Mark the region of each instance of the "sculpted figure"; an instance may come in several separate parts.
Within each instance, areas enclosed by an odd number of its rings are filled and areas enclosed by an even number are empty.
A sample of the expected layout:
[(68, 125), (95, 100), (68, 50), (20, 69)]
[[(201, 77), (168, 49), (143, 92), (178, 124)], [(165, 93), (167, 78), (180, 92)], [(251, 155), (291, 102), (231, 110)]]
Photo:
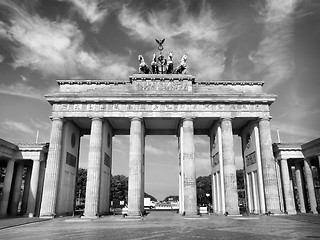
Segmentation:
[(153, 74), (157, 74), (159, 73), (157, 63), (157, 58), (156, 53), (153, 53), (153, 56), (151, 64), (151, 71)]
[(181, 60), (180, 64), (177, 67), (175, 71), (175, 73), (180, 74), (186, 74), (187, 72), (187, 66), (186, 62), (187, 60), (187, 56), (185, 53), (181, 59)]
[(160, 74), (166, 73), (167, 61), (163, 55), (162, 55), (160, 51), (160, 54), (158, 58), (158, 70)]
[(146, 64), (142, 55), (139, 55), (138, 58), (140, 63), (139, 67), (139, 71), (140, 75), (141, 73), (148, 74), (150, 70), (149, 69), (148, 65)]
[(174, 69), (173, 68), (172, 52), (169, 52), (168, 58), (167, 61), (167, 74), (172, 74)]

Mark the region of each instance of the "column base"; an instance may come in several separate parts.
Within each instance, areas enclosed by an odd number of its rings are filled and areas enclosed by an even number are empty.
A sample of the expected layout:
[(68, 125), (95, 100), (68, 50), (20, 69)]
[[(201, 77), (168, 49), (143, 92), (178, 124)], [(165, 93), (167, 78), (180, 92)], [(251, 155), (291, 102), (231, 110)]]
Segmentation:
[(92, 215), (93, 216), (87, 215), (88, 216), (85, 215), (80, 217), (83, 219), (98, 219), (99, 217), (100, 216)]
[(125, 216), (125, 219), (130, 219), (141, 220), (144, 218), (142, 216), (138, 215), (129, 215)]
[(38, 217), (40, 218), (44, 218), (51, 219), (55, 218), (55, 214), (43, 214)]
[(295, 211), (287, 211), (286, 213), (289, 215), (296, 215), (298, 213)]

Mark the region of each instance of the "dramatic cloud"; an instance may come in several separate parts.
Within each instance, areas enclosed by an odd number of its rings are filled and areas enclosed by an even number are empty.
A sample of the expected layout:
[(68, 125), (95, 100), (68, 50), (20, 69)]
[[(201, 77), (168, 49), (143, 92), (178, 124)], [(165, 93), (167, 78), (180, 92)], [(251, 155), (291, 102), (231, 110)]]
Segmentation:
[(5, 57), (2, 55), (0, 55), (0, 63), (2, 63), (3, 62)]
[[(181, 2), (180, 8), (165, 9), (155, 12), (151, 12), (145, 13), (141, 11), (131, 9), (125, 6), (121, 9), (119, 16), (119, 21), (131, 37), (144, 41), (150, 44), (154, 42), (154, 38), (161, 38), (166, 37), (166, 42), (165, 46), (170, 47), (164, 51), (172, 51), (174, 55), (175, 66), (179, 63), (181, 58), (184, 53), (188, 53), (189, 61), (193, 63), (188, 65), (188, 72), (192, 74), (197, 74), (197, 79), (207, 79), (209, 80), (221, 78), (221, 75), (224, 70), (224, 60), (225, 62), (224, 52), (228, 37), (223, 31), (222, 25), (218, 20), (213, 17), (213, 11), (210, 5), (204, 4), (198, 14), (191, 14), (187, 11), (188, 6)], [(151, 60), (152, 53), (148, 52)]]
[(76, 77), (105, 78), (118, 78), (122, 79), (126, 78), (133, 69), (127, 66), (128, 59), (117, 55), (111, 54), (106, 51), (102, 51), (99, 53), (84, 48), (84, 34), (78, 29), (77, 24), (68, 20), (52, 21), (30, 13), (21, 6), (13, 3), (0, 1), (0, 3), (9, 9), (11, 13), (9, 23), (1, 22), (0, 23), (4, 30), (0, 31), (0, 36), (12, 42), (12, 46), (14, 53), (12, 65), (16, 68), (21, 67), (25, 67), (41, 73), (45, 76), (50, 75), (56, 76), (60, 78)]
[(257, 51), (253, 52), (250, 57), (251, 61), (255, 64), (255, 71), (253, 76), (265, 81), (266, 81), (266, 88), (270, 89), (277, 85), (286, 81), (291, 77), (294, 72), (295, 66), (290, 51), (290, 45), (292, 40), (293, 22), (293, 14), (298, 0), (286, 0), (282, 1), (272, 0), (267, 0), (265, 6), (260, 9), (261, 21), (264, 25), (263, 39), (260, 43)]
[(97, 31), (100, 26), (103, 22), (108, 14), (108, 11), (103, 1), (97, 0), (89, 0), (91, 1), (83, 0), (65, 0), (63, 1), (71, 2), (73, 5), (76, 11), (81, 15), (83, 19), (90, 22), (93, 26), (93, 31)]
[[(28, 86), (24, 83), (15, 83), (17, 84), (7, 85), (1, 84), (0, 87), (0, 93), (9, 94), (7, 95), (12, 95), (29, 98), (47, 102), (46, 101), (44, 95), (46, 93), (41, 90), (37, 89), (36, 89), (30, 86)], [(51, 92), (54, 90), (52, 89), (48, 90)]]
[(24, 123), (18, 122), (7, 120), (5, 120), (5, 121), (1, 123), (3, 129), (4, 129), (16, 132), (21, 132), (29, 134), (34, 134), (34, 131), (29, 126)]

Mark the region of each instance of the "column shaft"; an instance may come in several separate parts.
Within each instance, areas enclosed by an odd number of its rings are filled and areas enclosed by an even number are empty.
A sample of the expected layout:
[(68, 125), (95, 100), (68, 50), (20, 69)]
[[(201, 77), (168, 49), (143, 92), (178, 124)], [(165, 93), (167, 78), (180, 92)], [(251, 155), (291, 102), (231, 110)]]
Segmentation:
[(268, 118), (261, 118), (259, 121), (259, 134), (260, 138), (261, 160), (263, 173), (264, 185), (265, 189), (266, 207), (267, 212), (280, 213), (279, 196), (275, 166), (275, 163), (273, 155), (272, 142), (270, 130), (270, 123)]
[(13, 177), (14, 167), (14, 163), (15, 163), (14, 159), (10, 159), (7, 164), (6, 169), (6, 173), (4, 181), (4, 185), (3, 185), (1, 202), (0, 209), (0, 216), (5, 216), (7, 215), (8, 205), (11, 187)]
[(24, 166), (23, 163), (19, 162), (17, 165), (15, 176), (14, 186), (13, 190), (11, 203), (10, 206), (10, 211), (9, 211), (11, 216), (16, 216), (18, 212), (18, 206), (20, 199), (21, 193), (21, 189)]
[(225, 205), (226, 209), (225, 209), (228, 214), (239, 214), (238, 201), (237, 185), (236, 178), (236, 173), (235, 160), (233, 144), (233, 136), (231, 119), (222, 119), (221, 123), (222, 139), (222, 148), (223, 164), (224, 176), (225, 198)]
[(309, 159), (305, 159), (304, 162), (305, 177), (306, 177), (308, 193), (310, 205), (310, 209), (312, 213), (317, 213), (317, 204), (315, 194), (315, 192), (313, 178), (311, 166), (311, 163)]
[(302, 167), (300, 162), (296, 162), (295, 165), (296, 180), (297, 184), (297, 188), (299, 197), (300, 205), (300, 212), (302, 213), (306, 213), (305, 202), (305, 193), (304, 189), (305, 185), (303, 175)]
[(133, 217), (138, 217), (142, 214), (141, 210), (144, 206), (141, 206), (143, 200), (142, 197), (142, 163), (143, 159), (142, 144), (143, 130), (142, 132), (143, 124), (143, 120), (140, 118), (131, 118), (130, 137), (130, 142), (129, 165), (129, 175), (128, 198), (128, 216)]
[(30, 216), (28, 217), (33, 217), (35, 213), (35, 209), (36, 201), (38, 186), (40, 170), (40, 161), (38, 160), (34, 160), (33, 163), (31, 176), (30, 183), (30, 189), (28, 199), (28, 203), (27, 214)]
[(255, 172), (251, 172), (252, 188), (253, 195), (253, 199), (254, 213), (259, 213), (258, 204), (257, 190), (256, 181)]
[(40, 217), (45, 217), (51, 218), (55, 216), (56, 204), (58, 191), (60, 172), (61, 159), (62, 151), (63, 125), (63, 120), (59, 118), (54, 118), (52, 122), (52, 127), (50, 139), (50, 143), (47, 161), (44, 183), (43, 194), (41, 208), (40, 213)]
[(185, 206), (184, 208), (186, 215), (198, 215), (197, 205), (196, 182), (195, 157), (194, 142), (193, 136), (194, 138), (194, 134), (193, 119), (191, 118), (184, 118), (182, 123), (183, 127), (183, 147), (184, 175), (184, 202)]
[(285, 199), (286, 211), (288, 214), (294, 214), (296, 213), (295, 208), (293, 192), (292, 186), (290, 181), (290, 177), (288, 167), (287, 159), (281, 159), (281, 172), (283, 187), (284, 195)]
[(30, 182), (32, 170), (31, 167), (28, 167), (27, 169), (25, 181), (24, 186), (23, 197), (21, 209), (21, 215), (22, 215), (26, 214), (28, 205), (29, 192), (30, 188)]
[(92, 121), (90, 140), (89, 146), (87, 178), (86, 191), (86, 195), (84, 215), (85, 218), (95, 218), (99, 216), (99, 205), (101, 169), (102, 149), (102, 118), (93, 118)]

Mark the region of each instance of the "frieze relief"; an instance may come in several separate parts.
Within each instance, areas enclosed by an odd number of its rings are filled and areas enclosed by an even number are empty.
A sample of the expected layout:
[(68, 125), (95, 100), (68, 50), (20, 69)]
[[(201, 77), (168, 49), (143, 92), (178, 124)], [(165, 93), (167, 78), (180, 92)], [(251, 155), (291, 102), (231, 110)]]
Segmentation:
[(58, 104), (54, 105), (54, 111), (79, 112), (116, 112), (118, 111), (123, 112), (127, 112), (129, 111), (134, 112), (138, 111), (139, 112), (151, 112), (155, 111), (176, 112), (176, 111), (181, 112), (195, 111), (206, 112), (223, 112), (228, 111), (233, 112), (240, 112), (245, 111), (254, 112), (269, 111), (268, 105), (248, 104), (209, 104), (205, 103), (201, 104), (194, 104), (188, 103), (184, 104), (174, 103), (175, 104), (167, 103), (151, 103), (147, 104), (131, 103), (106, 103), (78, 104)]
[(138, 91), (188, 91), (188, 82), (174, 81), (142, 81), (140, 82), (136, 82), (136, 86)]

